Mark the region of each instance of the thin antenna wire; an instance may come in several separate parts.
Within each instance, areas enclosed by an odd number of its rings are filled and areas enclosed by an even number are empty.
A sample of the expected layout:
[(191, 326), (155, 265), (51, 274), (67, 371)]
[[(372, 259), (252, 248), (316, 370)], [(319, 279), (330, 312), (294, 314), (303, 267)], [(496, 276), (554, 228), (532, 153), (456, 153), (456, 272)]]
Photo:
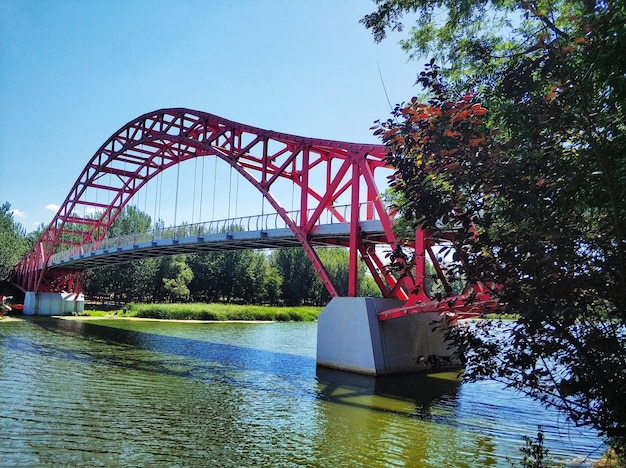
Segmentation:
[(383, 89), (387, 100), (391, 111), (393, 111), (394, 110), (388, 95), (387, 91), (383, 78), (379, 62), (377, 61), (377, 65), (380, 78)]

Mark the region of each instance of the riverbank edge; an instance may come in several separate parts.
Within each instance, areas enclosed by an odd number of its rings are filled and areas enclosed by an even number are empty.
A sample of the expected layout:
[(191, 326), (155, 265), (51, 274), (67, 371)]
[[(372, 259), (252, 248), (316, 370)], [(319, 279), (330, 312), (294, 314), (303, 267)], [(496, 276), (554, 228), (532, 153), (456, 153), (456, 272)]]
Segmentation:
[(109, 320), (125, 320), (132, 321), (163, 322), (186, 323), (196, 323), (200, 324), (221, 323), (275, 323), (278, 321), (272, 320), (209, 320), (187, 319), (150, 318), (146, 317), (120, 316), (112, 314), (100, 316), (78, 315), (71, 315), (51, 316), (52, 318), (73, 321), (86, 321)]
[(260, 324), (279, 323), (279, 321), (271, 320), (208, 320), (186, 319), (166, 319), (126, 316), (117, 316), (113, 314), (108, 314), (100, 316), (80, 315), (63, 315), (41, 316), (5, 316), (0, 319), (0, 323), (17, 322), (31, 319), (50, 319), (74, 321), (87, 321), (110, 320), (140, 321), (153, 322), (193, 323), (202, 324), (244, 323), (251, 324)]
[[(142, 317), (113, 313), (106, 311), (90, 310), (81, 315), (61, 315), (43, 316), (5, 315), (0, 318), (0, 323), (5, 322), (12, 322), (19, 321), (30, 318), (50, 318), (66, 320), (86, 321), (103, 320), (123, 320), (144, 321), (167, 322), (190, 323), (198, 323), (202, 324), (209, 323), (277, 323), (286, 321), (284, 320), (269, 320), (247, 319), (204, 320), (198, 319), (180, 319), (164, 318)], [(484, 317), (479, 319), (473, 318), (469, 319), (465, 319), (466, 321), (481, 320), (494, 320), (490, 317)], [(513, 321), (514, 319), (510, 318), (500, 319), (507, 321)], [(299, 320), (302, 321), (317, 321), (315, 320)]]

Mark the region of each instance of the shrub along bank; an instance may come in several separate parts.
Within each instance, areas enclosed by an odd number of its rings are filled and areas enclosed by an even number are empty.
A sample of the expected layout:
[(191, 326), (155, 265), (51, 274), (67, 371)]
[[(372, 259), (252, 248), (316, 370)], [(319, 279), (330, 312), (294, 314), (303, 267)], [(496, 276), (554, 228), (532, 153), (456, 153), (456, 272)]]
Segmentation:
[(203, 303), (186, 303), (148, 304), (134, 303), (128, 305), (126, 312), (122, 311), (122, 316), (131, 317), (180, 320), (203, 320), (226, 321), (240, 320), (253, 321), (312, 321), (316, 320), (323, 307), (311, 306), (283, 307), (242, 305), (213, 303), (209, 304)]

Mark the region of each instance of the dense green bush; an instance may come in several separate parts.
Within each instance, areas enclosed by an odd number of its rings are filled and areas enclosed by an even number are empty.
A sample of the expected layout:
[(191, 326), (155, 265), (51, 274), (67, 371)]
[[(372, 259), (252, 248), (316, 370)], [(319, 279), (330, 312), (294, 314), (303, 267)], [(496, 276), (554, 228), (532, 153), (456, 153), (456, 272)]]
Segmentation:
[(179, 320), (206, 320), (217, 321), (240, 320), (251, 321), (255, 320), (262, 321), (315, 321), (321, 311), (321, 307), (306, 306), (300, 307), (279, 307), (221, 304), (187, 303), (176, 303), (174, 304), (129, 304), (126, 315), (144, 318)]

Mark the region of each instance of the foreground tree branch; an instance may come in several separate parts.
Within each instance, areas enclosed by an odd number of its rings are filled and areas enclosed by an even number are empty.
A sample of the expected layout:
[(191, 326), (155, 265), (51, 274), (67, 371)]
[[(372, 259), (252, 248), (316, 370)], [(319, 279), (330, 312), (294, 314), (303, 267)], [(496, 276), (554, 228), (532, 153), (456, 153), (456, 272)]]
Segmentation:
[(522, 2), (474, 0), (468, 2), (416, 0), (375, 0), (377, 11), (361, 20), (382, 41), (387, 30), (402, 30), (403, 14), (412, 13), (418, 17), (402, 47), (415, 56), (428, 54), (433, 58), (417, 78), (426, 95), (398, 106), (389, 120), (377, 123), (375, 131), (389, 147), (388, 161), (396, 170), (390, 186), (406, 232), (415, 227), (455, 229), (464, 260), (454, 264), (454, 275), (493, 286), (505, 306), (502, 311), (520, 316), (513, 324), (489, 321), (458, 329), (455, 339), (468, 351), (467, 379), (495, 378), (565, 412), (578, 424), (596, 427), (618, 454), (626, 454), (626, 237), (626, 126), (623, 109), (626, 98), (626, 8), (624, 1), (594, 2), (571, 0)]

